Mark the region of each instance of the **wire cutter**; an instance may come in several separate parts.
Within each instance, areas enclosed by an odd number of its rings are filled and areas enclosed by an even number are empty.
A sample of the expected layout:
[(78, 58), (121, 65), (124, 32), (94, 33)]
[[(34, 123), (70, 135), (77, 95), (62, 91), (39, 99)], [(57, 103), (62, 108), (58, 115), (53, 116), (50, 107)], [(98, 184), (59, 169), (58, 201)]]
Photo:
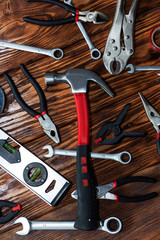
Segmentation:
[(114, 75), (121, 73), (125, 67), (130, 57), (134, 52), (133, 41), (133, 31), (135, 19), (136, 11), (138, 6), (139, 0), (133, 0), (130, 10), (127, 16), (125, 13), (125, 0), (118, 0), (115, 15), (111, 29), (107, 40), (103, 57), (103, 61), (106, 68), (111, 74), (116, 74)]
[(144, 108), (146, 112), (146, 114), (148, 118), (153, 125), (153, 126), (156, 130), (157, 134), (157, 149), (160, 156), (160, 116), (156, 110), (149, 104), (141, 92), (140, 92), (138, 93), (140, 97), (143, 104)]
[[(150, 193), (145, 195), (136, 196), (132, 197), (124, 196), (111, 193), (109, 191), (116, 188), (124, 185), (128, 183), (137, 182), (155, 183), (156, 181), (157, 180), (152, 178), (140, 176), (135, 176), (133, 177), (129, 177), (121, 179), (118, 180), (108, 184), (100, 186), (97, 187), (97, 198), (100, 199), (104, 199), (113, 200), (121, 202), (139, 202), (151, 199), (157, 196), (158, 194), (155, 192)], [(70, 195), (74, 198), (77, 199), (78, 195), (77, 194), (77, 190), (76, 190)]]
[(72, 6), (69, 5), (61, 1), (55, 0), (27, 0), (25, 1), (32, 2), (42, 2), (57, 5), (72, 13), (74, 15), (72, 16), (64, 19), (56, 20), (40, 20), (28, 17), (24, 17), (23, 20), (29, 23), (30, 23), (43, 26), (56, 26), (71, 23), (81, 21), (87, 22), (91, 22), (95, 24), (102, 24), (108, 21), (108, 16), (98, 11), (93, 12), (87, 11), (81, 11)]
[(38, 120), (42, 127), (44, 131), (51, 139), (57, 143), (61, 142), (60, 141), (59, 139), (57, 130), (55, 125), (50, 118), (47, 113), (47, 102), (43, 91), (40, 86), (32, 76), (23, 64), (20, 65), (20, 66), (23, 73), (26, 77), (31, 83), (34, 87), (37, 92), (38, 95), (40, 100), (40, 106), (41, 114), (33, 109), (25, 103), (17, 89), (12, 79), (8, 74), (4, 74), (4, 75), (10, 86), (14, 96), (21, 107), (32, 116)]
[[(146, 135), (148, 133), (142, 132), (135, 132), (123, 131), (123, 130), (120, 126), (130, 106), (130, 104), (126, 104), (118, 116), (116, 120), (111, 122), (111, 121), (104, 123), (97, 135), (95, 141), (96, 144), (106, 145), (110, 145), (118, 143), (124, 138), (127, 137), (142, 137)], [(114, 135), (113, 138), (109, 139), (104, 139), (105, 135), (106, 135), (107, 131), (109, 131), (113, 132)]]

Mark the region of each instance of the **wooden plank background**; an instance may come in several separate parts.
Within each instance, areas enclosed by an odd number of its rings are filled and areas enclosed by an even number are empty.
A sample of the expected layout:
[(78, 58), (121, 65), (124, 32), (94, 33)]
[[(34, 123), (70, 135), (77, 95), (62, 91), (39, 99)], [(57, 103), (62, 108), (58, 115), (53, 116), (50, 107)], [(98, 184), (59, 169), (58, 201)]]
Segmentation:
[[(74, 98), (68, 85), (62, 84), (47, 88), (45, 84), (45, 73), (52, 70), (62, 72), (76, 67), (92, 70), (101, 76), (117, 96), (111, 98), (100, 88), (93, 83), (89, 83), (88, 92), (90, 119), (90, 149), (95, 152), (116, 153), (123, 151), (129, 151), (132, 155), (133, 161), (128, 165), (123, 165), (110, 160), (91, 159), (99, 186), (120, 178), (135, 175), (145, 176), (157, 178), (158, 182), (154, 184), (130, 184), (115, 191), (125, 195), (145, 194), (153, 191), (160, 192), (159, 180), (160, 160), (156, 145), (156, 132), (146, 116), (143, 106), (138, 95), (138, 91), (142, 92), (154, 107), (160, 112), (160, 106), (159, 95), (160, 91), (159, 76), (154, 72), (136, 72), (130, 75), (125, 71), (119, 75), (113, 76), (108, 73), (103, 64), (102, 58), (97, 61), (91, 59), (87, 45), (75, 23), (67, 25), (54, 27), (41, 27), (24, 22), (22, 18), (26, 16), (43, 16), (47, 19), (51, 17), (56, 19), (67, 16), (67, 12), (59, 7), (41, 3), (30, 3), (23, 0), (1, 0), (0, 5), (0, 39), (2, 40), (44, 48), (63, 48), (65, 56), (59, 61), (43, 55), (8, 49), (0, 49), (0, 84), (6, 95), (6, 105), (0, 119), (0, 127), (15, 139), (71, 182), (71, 187), (65, 194), (57, 206), (51, 207), (26, 188), (2, 169), (0, 169), (0, 199), (13, 201), (22, 204), (22, 211), (10, 222), (0, 226), (0, 240), (14, 239), (49, 239), (62, 240), (73, 239), (77, 240), (84, 239), (141, 240), (160, 240), (160, 197), (142, 203), (121, 203), (104, 200), (99, 201), (99, 216), (101, 220), (114, 216), (118, 217), (123, 223), (123, 229), (119, 234), (113, 235), (100, 231), (35, 231), (24, 237), (16, 235), (16, 231), (21, 230), (20, 226), (12, 225), (15, 220), (22, 216), (34, 221), (74, 221), (77, 215), (77, 202), (71, 198), (71, 193), (75, 188), (75, 173), (76, 159), (71, 157), (57, 156), (47, 160), (43, 155), (45, 151), (41, 149), (45, 144), (50, 144), (55, 147), (66, 149), (76, 149), (77, 141), (77, 119)], [(49, 114), (59, 129), (61, 142), (58, 146), (46, 136), (37, 122), (22, 109), (16, 101), (7, 82), (4, 77), (5, 72), (9, 73), (28, 104), (38, 110), (39, 106), (38, 98), (33, 88), (25, 78), (20, 70), (20, 63), (25, 64), (28, 69), (37, 80), (43, 89), (47, 98)], [(147, 1), (140, 1), (135, 26), (135, 53), (128, 62), (137, 65), (159, 65), (160, 54), (151, 49), (149, 42), (149, 35), (152, 28), (159, 23), (160, 1)], [(124, 121), (123, 125), (127, 130), (140, 132), (147, 131), (148, 135), (143, 138), (127, 138), (113, 146), (102, 146), (94, 144), (94, 139), (102, 124), (107, 121), (115, 119), (126, 103), (132, 103)], [(88, 0), (72, 1), (78, 9), (95, 11), (99, 10), (109, 15), (109, 21), (104, 25), (85, 24), (88, 33), (96, 47), (103, 53), (107, 37), (112, 24), (117, 0), (98, 1)], [(126, 4), (127, 10), (132, 1), (128, 0)]]

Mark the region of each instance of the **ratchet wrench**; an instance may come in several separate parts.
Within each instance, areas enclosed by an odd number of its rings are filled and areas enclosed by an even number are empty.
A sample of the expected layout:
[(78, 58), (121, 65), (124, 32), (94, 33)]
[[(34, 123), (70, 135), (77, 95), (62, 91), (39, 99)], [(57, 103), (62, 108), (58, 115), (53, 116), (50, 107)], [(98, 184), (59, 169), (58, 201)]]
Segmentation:
[(0, 41), (0, 47), (5, 47), (18, 50), (26, 51), (30, 52), (37, 53), (49, 56), (57, 60), (61, 59), (64, 55), (63, 50), (59, 48), (54, 49), (50, 50), (39, 48), (31, 46), (29, 46), (21, 44), (13, 43), (4, 41)]
[[(98, 153), (91, 152), (90, 155), (91, 158), (108, 159), (113, 160), (119, 162), (123, 164), (127, 164), (130, 163), (132, 158), (130, 153), (126, 151), (121, 152), (116, 154), (112, 154)], [(42, 149), (46, 149), (48, 150), (48, 154), (45, 154), (44, 157), (49, 158), (50, 158), (56, 155), (69, 156), (76, 157), (77, 155), (77, 151), (72, 150), (58, 149), (53, 148), (51, 145), (47, 145), (42, 148)]]

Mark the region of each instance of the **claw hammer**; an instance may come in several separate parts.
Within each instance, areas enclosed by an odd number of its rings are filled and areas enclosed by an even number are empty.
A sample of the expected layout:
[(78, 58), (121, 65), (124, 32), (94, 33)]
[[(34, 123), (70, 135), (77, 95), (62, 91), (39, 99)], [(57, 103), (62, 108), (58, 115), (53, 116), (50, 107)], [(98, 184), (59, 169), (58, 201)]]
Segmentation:
[(89, 136), (89, 115), (87, 97), (86, 93), (87, 91), (87, 84), (89, 80), (91, 80), (98, 84), (106, 92), (113, 98), (113, 93), (107, 86), (101, 78), (95, 73), (89, 70), (83, 69), (71, 69), (63, 73), (51, 72), (47, 72), (45, 78), (47, 86), (52, 85), (58, 83), (68, 83), (70, 86), (75, 99), (76, 107), (77, 111), (78, 129), (78, 144), (77, 148), (76, 171), (76, 181), (78, 197), (78, 215), (74, 227), (78, 229), (85, 230), (93, 230), (98, 228), (99, 226), (97, 210), (96, 189), (95, 190), (94, 178), (92, 174), (92, 170), (90, 164)]

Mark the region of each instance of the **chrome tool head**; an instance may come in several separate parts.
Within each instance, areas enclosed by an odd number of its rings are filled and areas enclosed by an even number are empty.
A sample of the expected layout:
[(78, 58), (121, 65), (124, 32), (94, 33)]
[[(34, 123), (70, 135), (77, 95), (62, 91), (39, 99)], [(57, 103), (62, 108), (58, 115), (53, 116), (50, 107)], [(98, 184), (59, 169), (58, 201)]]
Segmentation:
[(96, 83), (106, 92), (112, 97), (114, 96), (113, 92), (112, 92), (102, 79), (95, 73), (92, 71), (84, 69), (71, 69), (63, 73), (50, 72), (46, 73), (45, 80), (46, 78), (46, 85), (52, 85), (55, 83), (60, 83), (60, 82), (64, 83), (68, 83), (71, 87), (72, 92), (73, 94), (78, 93), (86, 93), (87, 91), (87, 84), (90, 80), (95, 82)]
[(47, 145), (45, 146), (41, 149), (45, 149), (48, 150), (48, 154), (45, 154), (44, 157), (49, 158), (53, 157), (54, 155), (54, 150), (52, 146), (51, 145)]
[(30, 221), (26, 218), (25, 217), (21, 217), (17, 219), (14, 223), (15, 224), (21, 223), (23, 228), (21, 231), (16, 232), (16, 234), (21, 235), (26, 235), (30, 233), (31, 229)]
[(148, 118), (152, 123), (158, 134), (160, 132), (159, 128), (160, 124), (160, 116), (156, 110), (149, 104), (141, 92), (138, 93), (140, 97), (143, 104), (144, 108), (146, 112), (146, 114)]
[(126, 72), (130, 73), (134, 73), (135, 71), (135, 66), (134, 68), (133, 64), (129, 64), (125, 67), (127, 68), (131, 68), (130, 69), (129, 71)]

